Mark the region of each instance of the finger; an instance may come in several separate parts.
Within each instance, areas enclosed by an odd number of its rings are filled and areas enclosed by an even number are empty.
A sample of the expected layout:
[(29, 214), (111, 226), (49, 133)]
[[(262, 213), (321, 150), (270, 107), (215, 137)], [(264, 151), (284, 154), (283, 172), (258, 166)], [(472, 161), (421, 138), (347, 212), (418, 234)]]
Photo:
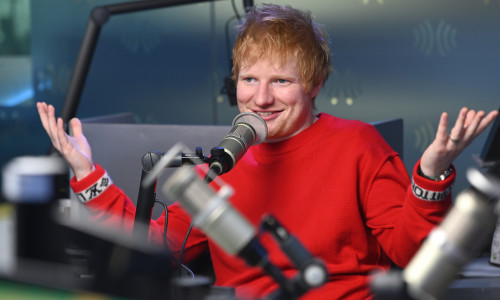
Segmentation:
[(53, 144), (56, 149), (60, 150), (60, 144), (58, 138), (57, 131), (57, 127), (55, 117), (55, 109), (52, 105), (48, 105), (48, 110), (47, 108), (48, 114), (48, 123), (49, 135), (51, 138)]
[(482, 118), (476, 130), (478, 136), (481, 132), (482, 132), (494, 121), (496, 117), (498, 117), (499, 112), (497, 111), (491, 111), (489, 114)]
[(485, 116), (485, 112), (483, 111), (478, 111), (476, 114), (474, 111), (474, 115), (471, 118), (470, 124), (469, 125), (466, 129), (466, 134), (473, 136), (477, 129), (481, 121), (484, 117)]
[(469, 113), (468, 116), (471, 120), (469, 124), (464, 129), (464, 131), (462, 139), (464, 142), (463, 146), (465, 147), (469, 145), (475, 138), (479, 133), (476, 134), (476, 129), (477, 129), (480, 122), (484, 116), (484, 112), (482, 111), (477, 112), (476, 114), (475, 110), (473, 114)]
[(77, 137), (83, 134), (81, 121), (77, 118), (72, 118), (70, 122), (72, 130), (73, 136)]
[(488, 125), (495, 119), (498, 114), (498, 111), (494, 111), (490, 112), (485, 118), (485, 112), (483, 111), (479, 111), (475, 116), (469, 127), (468, 129), (467, 127), (466, 138), (467, 144), (469, 144), (479, 135), (485, 130)]
[(458, 140), (462, 139), (463, 127), (467, 115), (468, 113), (468, 108), (464, 107), (460, 111), (454, 126), (450, 132), (450, 134), (449, 134), (453, 139)]
[(443, 146), (445, 146), (447, 142), (448, 136), (448, 115), (446, 112), (442, 112), (436, 135), (436, 140)]
[(61, 147), (61, 150), (64, 150), (68, 143), (68, 137), (64, 129), (64, 126), (62, 118), (58, 118), (57, 121), (57, 134), (59, 143)]
[(38, 102), (37, 105), (37, 107), (40, 119), (43, 127), (47, 133), (49, 133), (48, 124), (47, 108), (47, 104), (44, 102)]
[(53, 130), (51, 130), (51, 125), (50, 116), (51, 110), (49, 110), (50, 105), (49, 107), (45, 102), (38, 102), (37, 105), (38, 110), (39, 114), (42, 124), (54, 147), (58, 150), (59, 150), (59, 144), (57, 138), (58, 137), (53, 134)]
[(467, 128), (472, 122), (477, 114), (476, 114), (474, 110), (469, 110), (466, 116), (466, 118), (464, 123), (464, 127)]

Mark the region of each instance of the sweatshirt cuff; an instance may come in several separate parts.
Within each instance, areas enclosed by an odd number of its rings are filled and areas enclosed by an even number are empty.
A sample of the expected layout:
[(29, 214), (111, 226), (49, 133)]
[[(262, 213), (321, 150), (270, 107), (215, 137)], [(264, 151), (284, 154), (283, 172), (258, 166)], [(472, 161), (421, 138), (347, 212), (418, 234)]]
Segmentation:
[(78, 181), (73, 177), (70, 181), (70, 185), (73, 191), (76, 195), (79, 200), (84, 203), (88, 202), (96, 198), (106, 191), (113, 183), (111, 179), (105, 170), (99, 165), (95, 163), (95, 170), (84, 178)]
[(418, 174), (418, 169), (420, 165), (420, 161), (418, 161), (413, 170), (412, 181), (412, 191), (414, 196), (419, 199), (426, 201), (441, 201), (447, 199), (451, 194), (452, 189), (452, 185), (456, 177), (456, 171), (453, 165), (451, 166), (452, 172), (449, 177), (441, 181), (437, 181), (430, 179), (424, 177)]

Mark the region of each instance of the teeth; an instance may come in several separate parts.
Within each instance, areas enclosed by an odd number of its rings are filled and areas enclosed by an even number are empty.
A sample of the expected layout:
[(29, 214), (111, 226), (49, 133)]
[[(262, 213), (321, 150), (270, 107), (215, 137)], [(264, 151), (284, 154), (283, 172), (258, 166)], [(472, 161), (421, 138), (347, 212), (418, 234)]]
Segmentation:
[(272, 112), (257, 112), (258, 115), (265, 116), (269, 116), (273, 114)]

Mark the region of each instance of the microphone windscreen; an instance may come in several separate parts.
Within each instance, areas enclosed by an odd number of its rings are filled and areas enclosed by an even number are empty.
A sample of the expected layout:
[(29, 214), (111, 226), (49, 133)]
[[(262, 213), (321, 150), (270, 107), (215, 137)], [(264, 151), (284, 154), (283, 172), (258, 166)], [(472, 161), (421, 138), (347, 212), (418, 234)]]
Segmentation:
[(244, 112), (236, 116), (233, 121), (233, 127), (238, 124), (246, 124), (253, 128), (255, 132), (255, 139), (252, 143), (252, 145), (258, 144), (264, 141), (267, 136), (268, 130), (266, 122), (258, 115), (254, 113), (248, 112)]

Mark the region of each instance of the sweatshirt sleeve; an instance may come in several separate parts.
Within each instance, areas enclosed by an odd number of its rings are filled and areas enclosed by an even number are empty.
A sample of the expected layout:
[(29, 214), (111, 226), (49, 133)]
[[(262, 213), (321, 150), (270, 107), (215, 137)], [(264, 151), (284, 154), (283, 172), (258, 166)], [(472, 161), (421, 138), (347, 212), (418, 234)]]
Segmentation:
[(393, 156), (383, 163), (373, 181), (365, 204), (367, 225), (382, 247), (384, 251), (398, 266), (403, 267), (409, 262), (431, 230), (440, 223), (451, 205), (451, 190), (455, 177), (455, 170), (447, 179), (440, 181), (436, 181), (419, 176), (417, 171), (420, 161), (414, 166), (411, 182), (409, 179), (403, 164), (398, 156)]
[[(112, 180), (106, 171), (99, 165), (95, 163), (95, 170), (86, 177), (78, 181), (73, 177), (70, 181), (70, 185), (79, 200), (89, 209), (91, 216), (89, 221), (95, 221), (107, 226), (122, 230), (129, 234), (132, 233), (135, 218), (136, 208), (134, 204), (121, 189), (114, 185)], [(163, 243), (163, 235), (166, 221), (168, 225), (167, 232), (167, 243), (169, 248), (174, 254), (178, 254), (191, 222), (189, 215), (177, 204), (173, 204), (168, 207), (168, 222), (165, 211), (158, 219), (151, 221), (149, 236), (151, 240), (157, 243)], [(185, 260), (187, 261), (193, 258), (206, 249), (206, 238), (201, 231), (194, 228), (190, 234), (185, 250)]]

